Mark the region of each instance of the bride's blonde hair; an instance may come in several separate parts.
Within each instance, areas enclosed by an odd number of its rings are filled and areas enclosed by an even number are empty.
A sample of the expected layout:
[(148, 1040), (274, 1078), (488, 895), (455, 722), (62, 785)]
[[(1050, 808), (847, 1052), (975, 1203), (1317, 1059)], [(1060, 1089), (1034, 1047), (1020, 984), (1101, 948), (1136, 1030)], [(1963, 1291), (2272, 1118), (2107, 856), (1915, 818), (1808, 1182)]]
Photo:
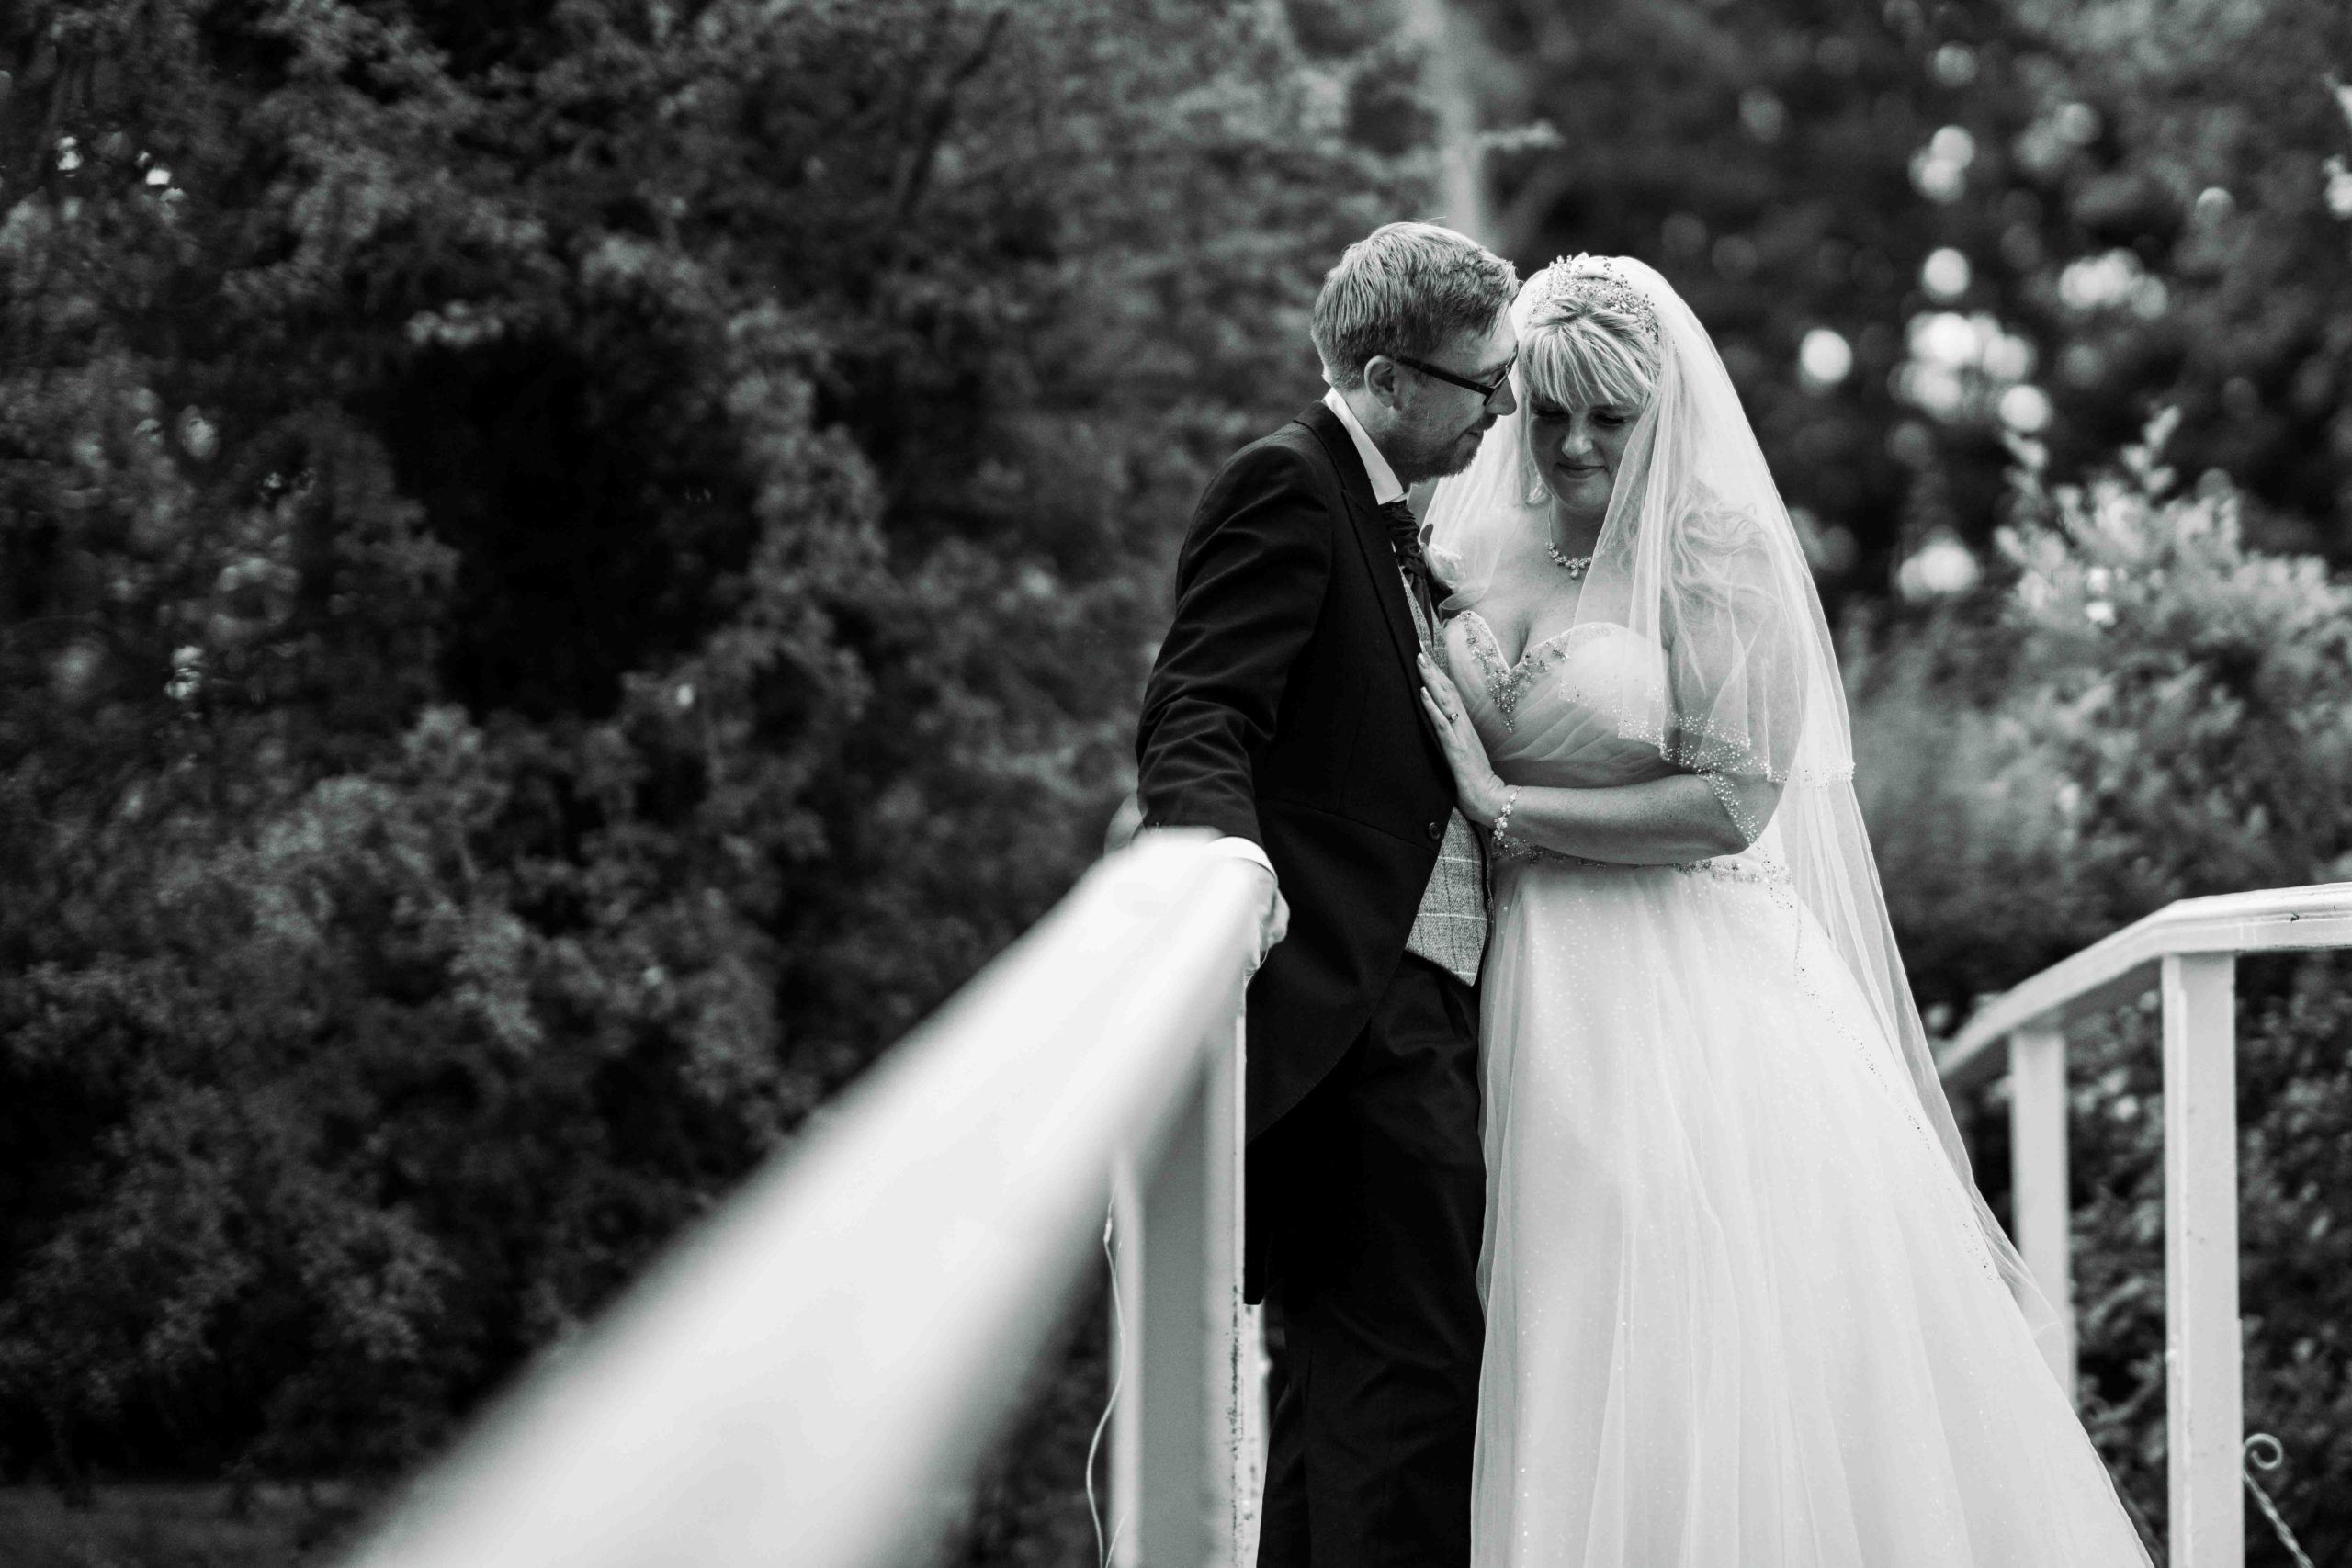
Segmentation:
[[(1518, 364), (1524, 402), (1538, 399), (1558, 405), (1615, 404), (1636, 415), (1648, 404), (1657, 386), (1660, 367), (1649, 329), (1631, 311), (1590, 296), (1573, 296), (1546, 302), (1521, 338)], [(1532, 503), (1547, 493), (1543, 467), (1532, 447), (1534, 422), (1531, 412), (1519, 424), (1523, 491)]]

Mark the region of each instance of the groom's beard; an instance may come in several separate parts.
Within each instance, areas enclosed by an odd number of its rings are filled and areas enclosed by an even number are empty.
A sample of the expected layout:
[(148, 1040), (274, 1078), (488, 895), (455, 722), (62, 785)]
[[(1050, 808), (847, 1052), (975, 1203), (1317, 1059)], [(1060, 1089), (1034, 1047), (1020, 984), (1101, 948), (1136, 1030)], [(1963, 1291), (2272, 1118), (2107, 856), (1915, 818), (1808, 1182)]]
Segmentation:
[(1474, 458), (1491, 420), (1455, 435), (1441, 447), (1432, 442), (1429, 447), (1402, 454), (1404, 461), (1392, 460), (1392, 467), (1400, 482), (1409, 487), (1421, 481), (1453, 476), (1464, 470)]

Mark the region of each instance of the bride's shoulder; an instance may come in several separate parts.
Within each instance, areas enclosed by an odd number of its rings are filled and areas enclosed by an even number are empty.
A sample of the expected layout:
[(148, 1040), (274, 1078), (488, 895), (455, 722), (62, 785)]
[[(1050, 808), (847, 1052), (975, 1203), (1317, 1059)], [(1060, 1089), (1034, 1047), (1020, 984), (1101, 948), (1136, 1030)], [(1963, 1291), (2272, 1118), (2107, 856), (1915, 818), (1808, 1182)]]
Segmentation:
[(1765, 520), (1749, 509), (1729, 503), (1708, 486), (1696, 485), (1681, 512), (1679, 532), (1684, 548), (1712, 553), (1736, 554), (1760, 550), (1768, 547), (1770, 535)]
[(1745, 604), (1779, 595), (1784, 589), (1789, 568), (1785, 558), (1794, 540), (1778, 541), (1772, 524), (1749, 507), (1732, 504), (1702, 489), (1682, 508), (1667, 570), (1682, 591), (1710, 601), (1727, 598)]

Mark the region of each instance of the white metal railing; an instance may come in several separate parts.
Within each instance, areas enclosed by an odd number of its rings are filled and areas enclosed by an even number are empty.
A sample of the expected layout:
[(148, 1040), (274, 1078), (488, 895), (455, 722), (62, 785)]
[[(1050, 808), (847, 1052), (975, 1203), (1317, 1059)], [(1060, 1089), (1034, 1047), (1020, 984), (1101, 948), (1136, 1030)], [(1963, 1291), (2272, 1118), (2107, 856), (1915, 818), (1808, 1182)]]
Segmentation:
[(1174, 1568), (1245, 1561), (1255, 1493), (1258, 1356), (1238, 1334), (1242, 1081), (1239, 1006), (1261, 884), (1245, 863), (1205, 850), (1206, 834), (1165, 833), (1103, 861), (1048, 917), (883, 1061), (804, 1137), (673, 1251), (575, 1347), (548, 1360), (352, 1554), (354, 1568), (605, 1568), (793, 1562), (797, 1568), (863, 1568), (901, 1561), (947, 1523), (989, 1440), (1015, 1404), (1101, 1235), (1106, 1201), (1116, 1195), (1124, 1382), (1114, 1449), (1114, 1511), (1124, 1562)]
[(2234, 1065), (2235, 958), (2245, 953), (2352, 946), (2352, 882), (2179, 900), (2032, 977), (1983, 1007), (1938, 1057), (1942, 1077), (1960, 1088), (2009, 1072), (2015, 1237), (2030, 1269), (2066, 1325), (2052, 1359), (2067, 1389), (2075, 1388), (2069, 1235), (2065, 1066), (2066, 1025), (2157, 987), (2163, 1010), (2168, 1495), (2171, 1568), (2241, 1568), (2244, 1561), (2243, 1428)]

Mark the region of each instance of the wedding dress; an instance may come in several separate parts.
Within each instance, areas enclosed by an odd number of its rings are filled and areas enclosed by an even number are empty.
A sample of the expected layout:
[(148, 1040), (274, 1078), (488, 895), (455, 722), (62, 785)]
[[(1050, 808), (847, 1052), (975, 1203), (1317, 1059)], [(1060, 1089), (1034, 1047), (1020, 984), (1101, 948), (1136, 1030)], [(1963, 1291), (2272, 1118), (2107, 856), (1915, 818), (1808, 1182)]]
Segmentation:
[[(1480, 1280), (1488, 1313), (1474, 1487), (1474, 1562), (1483, 1568), (1973, 1568), (2142, 1563), (2146, 1560), (2109, 1481), (1990, 1254), (1974, 1209), (1857, 983), (1793, 891), (1774, 827), (1745, 852), (1689, 866), (1614, 866), (1521, 851), (1495, 857), (1492, 935), (1482, 982), (1487, 1216)], [(1513, 784), (1585, 787), (1637, 783), (1668, 772), (1656, 746), (1621, 737), (1609, 718), (1625, 686), (1666, 680), (1659, 648), (1626, 628), (1593, 622), (1537, 644), (1512, 668), (1475, 609), (1447, 627), (1449, 661), (1497, 772)]]
[(2149, 1558), (2041, 1350), (2057, 1320), (1976, 1190), (1904, 971), (1852, 784), (1853, 756), (1837, 659), (1799, 538), (1712, 339), (1664, 277), (1631, 258), (1574, 257), (1538, 272), (1515, 303), (1522, 406), (1532, 335), (1604, 311), (1655, 360), (1657, 381), (1617, 459), (1607, 513), (1565, 629), (1509, 658), (1476, 606), (1552, 527), (1549, 496), (1518, 412), (1497, 421), (1465, 473), (1441, 482), (1430, 503), (1428, 559), (1447, 585), (1446, 662), (1497, 773), (1518, 786), (1599, 787), (1704, 774), (1751, 847), (1690, 866), (1588, 863), (1501, 840), (1489, 858), (1495, 904), (1481, 988), (1488, 1203), (1480, 1278), (1488, 1313), (1473, 1494), (1473, 1562), (1485, 1568), (2143, 1568)]

